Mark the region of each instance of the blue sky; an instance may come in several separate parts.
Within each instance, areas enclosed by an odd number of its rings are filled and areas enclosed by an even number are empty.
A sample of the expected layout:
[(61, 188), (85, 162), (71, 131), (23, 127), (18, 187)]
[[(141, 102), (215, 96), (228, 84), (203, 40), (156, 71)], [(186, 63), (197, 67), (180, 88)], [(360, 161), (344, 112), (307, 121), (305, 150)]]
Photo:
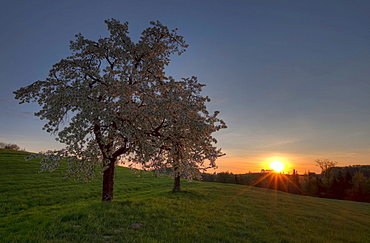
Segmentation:
[(15, 143), (29, 151), (42, 151), (63, 147), (41, 129), (44, 123), (32, 114), (39, 109), (35, 104), (19, 105), (12, 92), (21, 87), (46, 78), (52, 65), (70, 54), (68, 46), (74, 35), (81, 32), (84, 36), (94, 40), (107, 34), (104, 19), (113, 18), (130, 23), (130, 32), (133, 39), (138, 39), (140, 33), (153, 20), (159, 20), (170, 28), (178, 28), (190, 46), (181, 57), (174, 56), (165, 73), (178, 79), (182, 77), (197, 76), (200, 82), (206, 84), (203, 95), (209, 95), (212, 101), (208, 106), (210, 110), (221, 110), (220, 117), (225, 120), (229, 128), (215, 134), (220, 146), (227, 155), (219, 159), (219, 171), (230, 171), (237, 173), (266, 169), (269, 162), (278, 159), (288, 164), (288, 169), (296, 168), (301, 174), (308, 170), (320, 172), (315, 165), (315, 159), (326, 158), (337, 161), (342, 166), (352, 164), (370, 164), (370, 1), (265, 1), (261, 0), (195, 1), (145, 0), (131, 1), (47, 1), (36, 0), (32, 1), (10, 1), (0, 5), (0, 44), (1, 48), (0, 63), (1, 68), (0, 77), (0, 142)]

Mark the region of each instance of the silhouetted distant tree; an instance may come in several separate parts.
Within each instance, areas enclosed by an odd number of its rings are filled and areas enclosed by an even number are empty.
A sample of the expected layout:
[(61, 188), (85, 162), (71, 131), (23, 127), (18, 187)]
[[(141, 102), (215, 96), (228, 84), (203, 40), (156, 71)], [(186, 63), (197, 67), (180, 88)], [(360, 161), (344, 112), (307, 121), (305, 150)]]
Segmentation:
[(0, 142), (0, 148), (3, 148), (13, 150), (20, 150), (20, 148), (17, 144), (13, 144), (9, 143), (9, 144), (2, 142)]
[(334, 175), (333, 170), (330, 170), (339, 162), (328, 160), (330, 159), (317, 159), (316, 161), (316, 165), (320, 167), (322, 171), (321, 174), (322, 175), (321, 180), (321, 184), (320, 186), (324, 187), (326, 189), (325, 191), (321, 190), (321, 196), (327, 197), (331, 193), (330, 190), (331, 187), (334, 182)]
[(329, 160), (330, 159), (319, 159), (315, 160), (316, 164), (317, 167), (318, 165), (321, 169), (323, 173), (324, 172), (328, 170), (330, 168), (335, 166), (338, 162)]

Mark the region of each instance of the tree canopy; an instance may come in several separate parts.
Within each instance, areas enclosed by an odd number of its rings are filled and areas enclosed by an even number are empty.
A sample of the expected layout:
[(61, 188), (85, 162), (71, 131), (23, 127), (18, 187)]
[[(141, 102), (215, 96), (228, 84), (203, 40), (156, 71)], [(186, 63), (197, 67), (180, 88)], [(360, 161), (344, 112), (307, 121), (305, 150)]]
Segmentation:
[[(191, 180), (201, 168), (215, 167), (215, 160), (223, 153), (213, 145), (217, 142), (210, 134), (226, 127), (225, 123), (217, 117), (218, 111), (211, 115), (207, 111), (205, 103), (211, 100), (207, 97), (203, 97), (200, 93), (204, 85), (198, 83), (196, 77), (186, 78), (177, 81), (170, 76), (165, 76), (164, 68), (170, 63), (170, 56), (174, 54), (181, 55), (188, 46), (181, 35), (177, 35), (177, 29), (170, 30), (159, 22), (150, 22), (151, 26), (142, 32), (140, 40), (135, 44), (128, 35), (128, 22), (122, 24), (115, 19), (105, 20), (110, 33), (109, 37), (100, 38), (96, 41), (88, 40), (81, 34), (76, 35), (76, 40), (69, 42), (72, 54), (54, 65), (45, 80), (35, 82), (14, 92), (20, 103), (36, 102), (42, 107), (35, 115), (46, 121), (43, 129), (55, 135), (57, 140), (66, 145), (64, 149), (38, 154), (42, 158), (42, 170), (54, 170), (59, 164), (62, 158), (66, 158), (69, 167), (68, 174), (84, 180), (89, 180), (94, 177), (97, 166), (103, 169), (103, 193), (102, 200), (110, 202), (113, 198), (113, 185), (114, 167), (119, 159), (143, 164), (158, 171), (164, 168), (173, 168), (174, 175), (182, 175)], [(203, 166), (205, 160), (209, 160), (209, 165)]]

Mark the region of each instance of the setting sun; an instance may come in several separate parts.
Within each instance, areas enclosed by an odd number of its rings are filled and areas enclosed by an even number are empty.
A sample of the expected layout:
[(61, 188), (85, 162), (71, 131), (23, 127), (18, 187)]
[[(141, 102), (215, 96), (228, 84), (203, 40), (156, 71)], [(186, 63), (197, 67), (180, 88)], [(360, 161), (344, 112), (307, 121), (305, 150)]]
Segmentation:
[(274, 161), (272, 162), (271, 162), (269, 166), (270, 166), (270, 168), (276, 172), (280, 172), (284, 170), (285, 168), (284, 162), (283, 164), (281, 161)]

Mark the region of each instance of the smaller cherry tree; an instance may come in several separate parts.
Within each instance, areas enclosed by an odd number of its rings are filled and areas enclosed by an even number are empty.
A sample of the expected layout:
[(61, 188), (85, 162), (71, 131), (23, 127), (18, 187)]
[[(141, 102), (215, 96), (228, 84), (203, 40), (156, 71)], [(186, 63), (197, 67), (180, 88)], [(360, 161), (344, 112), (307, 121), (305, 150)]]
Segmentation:
[[(184, 78), (180, 81), (175, 81), (170, 76), (170, 81), (161, 87), (160, 97), (156, 97), (156, 103), (166, 112), (158, 113), (157, 111), (156, 116), (157, 126), (162, 128), (151, 134), (155, 137), (157, 152), (156, 156), (152, 156), (151, 163), (146, 166), (155, 170), (157, 174), (169, 173), (174, 179), (174, 186), (173, 191), (180, 191), (180, 178), (182, 177), (190, 181), (195, 178), (200, 180), (201, 172), (208, 169), (217, 167), (215, 162), (217, 158), (224, 155), (215, 145), (217, 141), (211, 134), (215, 132), (227, 127), (224, 121), (216, 117), (220, 113), (217, 111), (211, 116), (207, 110), (206, 103), (210, 101), (209, 97), (204, 97), (200, 94), (204, 85), (199, 83), (196, 77)], [(152, 110), (156, 112), (157, 108)]]

